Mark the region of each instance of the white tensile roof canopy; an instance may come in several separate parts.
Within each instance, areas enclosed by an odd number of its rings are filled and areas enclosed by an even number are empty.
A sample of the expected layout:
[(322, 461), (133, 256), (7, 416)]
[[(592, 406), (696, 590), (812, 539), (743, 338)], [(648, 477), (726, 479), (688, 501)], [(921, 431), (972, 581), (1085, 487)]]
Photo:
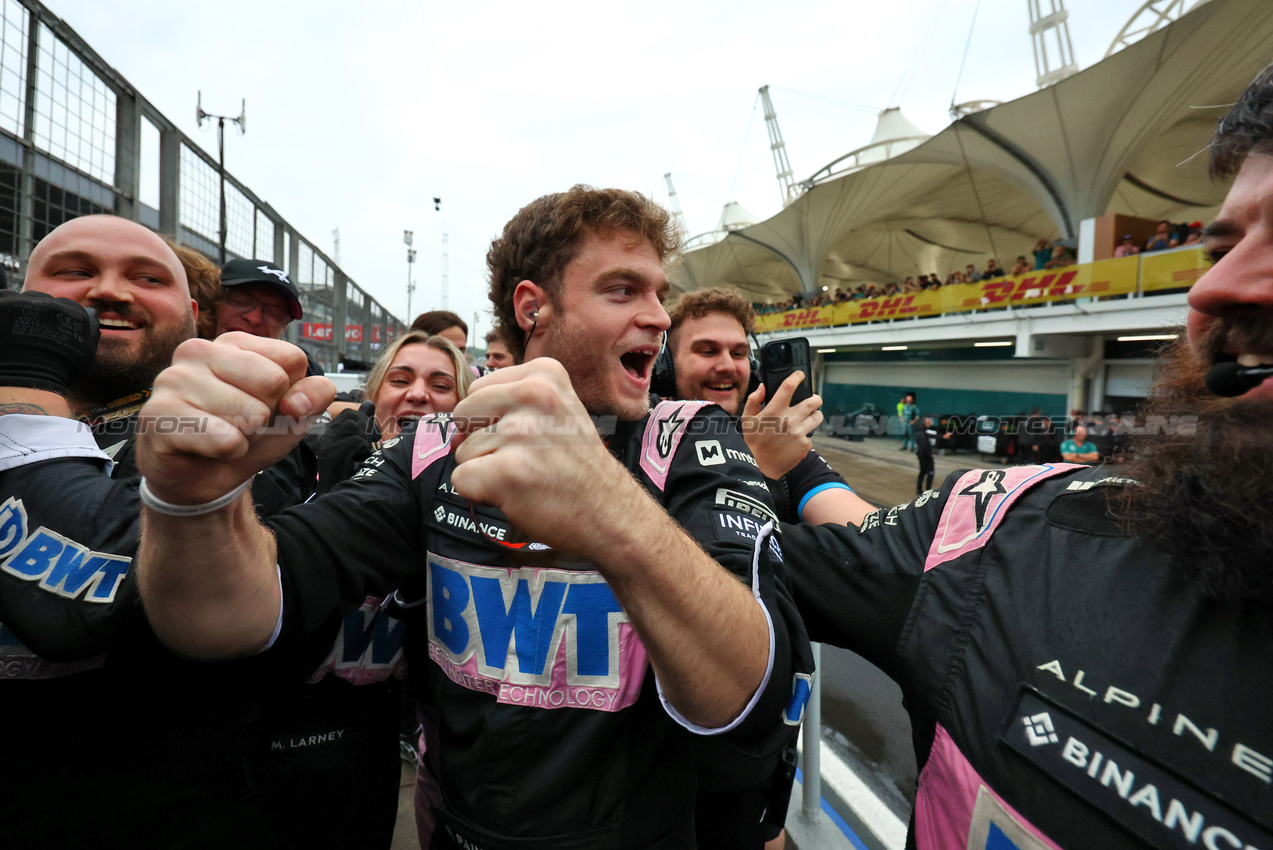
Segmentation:
[(1214, 215), (1228, 187), (1210, 181), (1205, 149), (1217, 121), (1262, 68), (1273, 61), (1273, 4), (1265, 0), (1210, 0), (1175, 22), (1080, 73), (1017, 100), (965, 116), (927, 140), (897, 109), (884, 112), (871, 143), (815, 176), (814, 185), (771, 219), (736, 231), (714, 244), (688, 252), (671, 279), (683, 290), (728, 283), (759, 299), (783, 299), (796, 292), (901, 280), (910, 275), (950, 272), (971, 262), (981, 268), (989, 256), (1010, 267), (1016, 255), (1028, 255), (1039, 238), (1076, 237), (1080, 221), (1114, 212), (1152, 219), (1205, 220)]

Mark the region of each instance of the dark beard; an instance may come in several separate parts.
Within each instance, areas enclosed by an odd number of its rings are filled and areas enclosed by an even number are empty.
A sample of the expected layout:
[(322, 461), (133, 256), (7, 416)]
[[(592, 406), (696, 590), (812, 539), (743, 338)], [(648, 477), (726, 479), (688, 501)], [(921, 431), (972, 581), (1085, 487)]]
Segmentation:
[(146, 341), (139, 356), (132, 358), (99, 348), (97, 359), (89, 371), (70, 388), (70, 398), (76, 406), (103, 404), (133, 393), (150, 388), (158, 374), (170, 364), (176, 347), (182, 342), (195, 336), (194, 317), (190, 314), (182, 324), (164, 332), (150, 327), (153, 333)]
[(1222, 599), (1273, 599), (1273, 402), (1215, 397), (1203, 384), (1207, 369), (1218, 360), (1228, 341), (1243, 350), (1268, 351), (1270, 327), (1240, 321), (1217, 323), (1200, 342), (1197, 353), (1183, 335), (1160, 360), (1155, 381), (1141, 420), (1151, 432), (1134, 438), (1135, 458), (1129, 473), (1144, 486), (1128, 486), (1116, 506), (1127, 530), (1167, 555), (1207, 596)]

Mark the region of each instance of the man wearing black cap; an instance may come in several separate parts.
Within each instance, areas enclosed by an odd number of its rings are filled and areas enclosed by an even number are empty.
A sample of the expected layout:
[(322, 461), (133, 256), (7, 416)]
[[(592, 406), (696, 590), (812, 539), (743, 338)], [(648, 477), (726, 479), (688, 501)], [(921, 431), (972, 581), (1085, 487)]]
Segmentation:
[(302, 318), (303, 313), (297, 289), (282, 269), (265, 260), (233, 259), (222, 267), (221, 282), (224, 292), (222, 302), (216, 307), (216, 335), (236, 330), (274, 339), (281, 338), (288, 322)]

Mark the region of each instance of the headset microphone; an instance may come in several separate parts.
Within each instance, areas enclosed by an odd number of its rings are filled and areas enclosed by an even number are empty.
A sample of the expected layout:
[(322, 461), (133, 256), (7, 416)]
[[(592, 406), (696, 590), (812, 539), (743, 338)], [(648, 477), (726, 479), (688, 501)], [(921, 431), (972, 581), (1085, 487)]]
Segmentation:
[(1218, 364), (1210, 369), (1205, 378), (1205, 383), (1208, 389), (1217, 396), (1228, 397), (1238, 396), (1259, 385), (1266, 377), (1273, 376), (1273, 366), (1244, 367), (1235, 361)]

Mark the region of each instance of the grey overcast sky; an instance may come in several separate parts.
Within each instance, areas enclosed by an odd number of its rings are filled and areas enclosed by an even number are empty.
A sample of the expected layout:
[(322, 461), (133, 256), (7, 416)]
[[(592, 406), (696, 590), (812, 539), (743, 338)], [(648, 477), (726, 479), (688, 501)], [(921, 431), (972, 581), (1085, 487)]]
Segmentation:
[[(571, 1), (427, 4), (418, 0), (173, 2), (169, 0), (45, 0), (50, 6), (153, 104), (210, 152), (216, 152), (215, 128), (195, 126), (196, 91), (202, 90), (205, 110), (233, 115), (246, 98), (247, 134), (227, 133), (227, 168), (329, 255), (339, 227), (341, 264), (358, 284), (407, 322), (404, 229), (414, 229), (418, 254), (413, 312), (440, 307), (441, 233), (449, 233), (449, 306), (484, 333), (490, 326), (483, 259), (490, 240), (517, 209), (537, 196), (580, 182), (637, 189), (667, 203), (663, 174), (671, 171), (691, 235), (713, 229), (725, 201), (736, 200), (762, 220), (781, 209), (757, 88), (768, 83), (796, 179), (870, 140), (877, 110), (894, 104), (927, 133), (946, 126), (951, 100), (1010, 100), (1035, 90), (1027, 0), (860, 0), (710, 3), (658, 0), (629, 4)], [(1073, 44), (1081, 68), (1097, 62), (1143, 0), (1067, 0)], [(966, 43), (969, 57), (955, 91)]]

